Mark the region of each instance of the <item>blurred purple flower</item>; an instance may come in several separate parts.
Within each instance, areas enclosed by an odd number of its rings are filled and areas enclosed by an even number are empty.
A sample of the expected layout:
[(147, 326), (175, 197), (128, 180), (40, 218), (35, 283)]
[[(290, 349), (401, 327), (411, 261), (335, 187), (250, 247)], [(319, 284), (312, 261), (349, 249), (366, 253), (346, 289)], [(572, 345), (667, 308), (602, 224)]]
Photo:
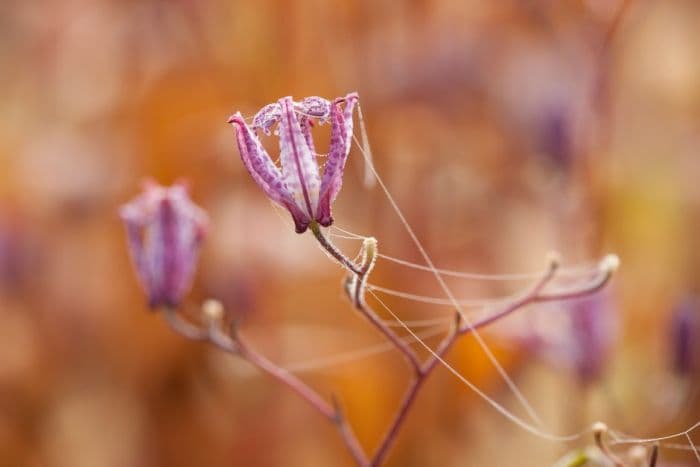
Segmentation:
[(120, 215), (126, 226), (130, 252), (140, 281), (148, 295), (150, 308), (155, 308), (161, 306), (176, 307), (189, 289), (196, 265), (199, 249), (205, 235), (208, 221), (206, 213), (190, 201), (185, 185), (177, 184), (170, 187), (161, 186), (147, 181), (142, 194), (121, 208)]
[(684, 376), (689, 374), (696, 370), (697, 366), (697, 356), (698, 327), (697, 302), (690, 299), (686, 299), (675, 307), (671, 319), (671, 330), (670, 340), (673, 362), (673, 368), (679, 375)]
[[(247, 125), (239, 111), (228, 119), (235, 129), (238, 147), (243, 163), (255, 181), (263, 190), (269, 198), (286, 208), (292, 214), (297, 233), (303, 233), (311, 223), (316, 222), (323, 226), (332, 225), (331, 205), (340, 190), (345, 163), (350, 149), (353, 131), (353, 109), (358, 100), (356, 92), (330, 101), (319, 97), (308, 97), (298, 102), (293, 101), (291, 97), (285, 97), (274, 103), (266, 105), (255, 115), (251, 126)], [(331, 124), (330, 147), (322, 178), (320, 175), (311, 130), (315, 120), (322, 124), (329, 120)], [(275, 133), (279, 138), (281, 171), (275, 164), (263, 147), (256, 133), (258, 129), (269, 135), (275, 124), (279, 125)]]
[(551, 107), (544, 111), (541, 118), (540, 129), (540, 149), (557, 168), (565, 172), (572, 167), (574, 153), (572, 129), (572, 118), (571, 111), (563, 104), (549, 106)]
[(570, 336), (571, 342), (569, 348), (571, 363), (577, 374), (579, 381), (585, 384), (595, 381), (601, 377), (611, 345), (613, 334), (613, 329), (611, 317), (612, 310), (605, 293), (599, 293), (593, 296), (573, 302), (571, 306), (571, 332)]
[(36, 274), (38, 245), (34, 237), (20, 217), (3, 211), (0, 215), (0, 294), (11, 294), (20, 293), (24, 287), (29, 287)]
[(562, 305), (566, 308), (560, 311), (552, 308), (543, 310), (526, 321), (524, 327), (512, 333), (520, 342), (541, 357), (557, 366), (564, 367), (575, 373), (578, 382), (584, 386), (596, 382), (602, 375), (616, 336), (616, 310), (607, 292), (600, 292), (588, 297), (578, 299)]

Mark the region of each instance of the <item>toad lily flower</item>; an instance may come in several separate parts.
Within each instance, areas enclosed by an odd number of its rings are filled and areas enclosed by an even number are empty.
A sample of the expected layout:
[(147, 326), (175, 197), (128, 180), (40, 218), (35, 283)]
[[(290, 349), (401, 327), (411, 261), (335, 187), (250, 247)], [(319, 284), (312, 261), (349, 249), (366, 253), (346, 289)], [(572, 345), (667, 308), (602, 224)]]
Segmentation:
[(167, 188), (148, 181), (145, 186), (143, 193), (120, 209), (120, 216), (125, 223), (131, 255), (140, 281), (148, 295), (150, 308), (178, 306), (183, 296), (188, 292), (195, 269), (200, 246), (205, 234), (208, 221), (206, 213), (190, 201), (186, 187), (179, 183)]
[[(350, 149), (353, 131), (353, 109), (359, 99), (355, 92), (331, 101), (318, 97), (309, 97), (297, 102), (286, 96), (275, 103), (266, 105), (254, 116), (251, 127), (247, 124), (239, 111), (228, 120), (235, 128), (237, 142), (242, 161), (254, 180), (270, 199), (283, 206), (291, 213), (297, 232), (302, 233), (314, 222), (326, 227), (332, 224), (331, 205), (340, 190), (345, 163)], [(330, 147), (322, 177), (320, 173), (311, 128), (316, 120), (320, 124), (330, 121), (331, 127)], [(274, 125), (278, 125), (275, 133), (279, 138), (281, 169), (276, 165), (263, 147), (256, 133), (258, 129), (269, 135)]]

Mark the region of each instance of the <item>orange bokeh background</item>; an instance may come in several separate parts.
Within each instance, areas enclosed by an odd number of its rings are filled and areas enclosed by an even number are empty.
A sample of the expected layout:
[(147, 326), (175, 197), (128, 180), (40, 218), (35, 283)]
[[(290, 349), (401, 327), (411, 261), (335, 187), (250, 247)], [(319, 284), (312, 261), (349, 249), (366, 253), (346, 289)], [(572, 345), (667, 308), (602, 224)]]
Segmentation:
[[(638, 436), (657, 436), (682, 430), (698, 420), (697, 374), (680, 379), (671, 371), (668, 323), (675, 304), (700, 292), (700, 184), (700, 3), (691, 0), (469, 1), (445, 0), (393, 1), (56, 0), (43, 2), (4, 2), (0, 7), (0, 351), (0, 465), (41, 467), (194, 466), (349, 466), (351, 461), (334, 429), (295, 396), (239, 360), (174, 334), (157, 314), (149, 312), (129, 261), (117, 207), (137, 194), (144, 177), (166, 184), (186, 178), (195, 202), (208, 211), (212, 223), (194, 286), (185, 306), (192, 314), (206, 297), (219, 298), (257, 349), (278, 363), (291, 365), (379, 344), (382, 338), (356, 314), (341, 292), (342, 271), (318, 250), (311, 235), (295, 235), (288, 214), (272, 206), (242, 167), (227, 117), (238, 109), (246, 116), (283, 95), (334, 97), (358, 90), (377, 169), (436, 263), (447, 268), (488, 273), (542, 270), (548, 251), (558, 250), (566, 266), (590, 261), (614, 251), (623, 261), (607, 295), (617, 313), (617, 335), (602, 378), (583, 390), (569, 371), (553, 366), (499, 334), (500, 323), (483, 335), (552, 432), (575, 432), (598, 420)], [(422, 393), (388, 461), (391, 466), (551, 465), (569, 449), (592, 443), (588, 437), (567, 445), (541, 440), (512, 425), (445, 370), (439, 369)], [(387, 352), (298, 373), (324, 396), (337, 395), (365, 449), (375, 449), (411, 375), (398, 353)], [(421, 263), (421, 258), (380, 188), (365, 186), (361, 152), (354, 148), (333, 214), (341, 228), (377, 237), (382, 253)], [(453, 366), (511, 411), (523, 413), (475, 341), (467, 337), (449, 356)], [(394, 289), (434, 296), (441, 292), (431, 275), (380, 260), (371, 281)], [(495, 297), (519, 291), (523, 284), (453, 280), (449, 283), (459, 298)], [(444, 316), (450, 309), (387, 297), (387, 304), (405, 320)], [(693, 453), (662, 449), (662, 460), (690, 463)], [(360, 244), (339, 238), (338, 245), (353, 257)]]

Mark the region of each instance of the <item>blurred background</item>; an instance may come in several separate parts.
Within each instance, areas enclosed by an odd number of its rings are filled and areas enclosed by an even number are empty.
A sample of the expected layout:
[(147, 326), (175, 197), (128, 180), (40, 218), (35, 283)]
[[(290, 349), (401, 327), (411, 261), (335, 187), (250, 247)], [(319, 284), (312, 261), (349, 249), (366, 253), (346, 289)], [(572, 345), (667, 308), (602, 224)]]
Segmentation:
[[(294, 395), (236, 359), (172, 333), (159, 315), (149, 312), (129, 259), (117, 208), (138, 193), (145, 177), (166, 184), (186, 178), (194, 200), (211, 214), (211, 227), (194, 287), (184, 307), (193, 310), (206, 298), (217, 297), (241, 323), (241, 330), (262, 354), (293, 369), (324, 395), (337, 394), (363, 446), (371, 452), (383, 434), (411, 373), (395, 351), (319, 363), (317, 359), (372, 348), (383, 339), (353, 311), (341, 293), (342, 271), (320, 252), (310, 235), (295, 235), (288, 214), (275, 209), (243, 169), (227, 117), (238, 109), (248, 115), (285, 95), (334, 97), (358, 90), (378, 171), (438, 266), (485, 273), (541, 271), (548, 251), (559, 250), (565, 265), (588, 263), (615, 251), (623, 263), (608, 291), (585, 302), (526, 308), (483, 334), (551, 432), (575, 433), (596, 420), (637, 436), (657, 436), (682, 430), (699, 419), (698, 365), (700, 270), (700, 154), (700, 2), (693, 0), (505, 0), (490, 2), (445, 0), (388, 1), (56, 0), (0, 2), (0, 466), (350, 466), (350, 459), (335, 430)], [(507, 421), (444, 370), (439, 368), (421, 395), (388, 461), (391, 466), (543, 466), (591, 442), (586, 438), (567, 445), (540, 440)], [(333, 214), (340, 228), (377, 237), (382, 253), (419, 263), (421, 259), (379, 187), (366, 187), (361, 153), (354, 148)], [(449, 356), (455, 367), (511, 411), (523, 412), (472, 338), (465, 338)], [(371, 282), (410, 293), (441, 296), (430, 274), (380, 260)], [(449, 284), (459, 298), (499, 297), (519, 291), (528, 283), (454, 280)], [(451, 317), (450, 308), (383, 296), (390, 308), (407, 320)], [(661, 459), (671, 466), (696, 462), (690, 451), (662, 449)], [(338, 244), (352, 257), (360, 244), (339, 238)]]

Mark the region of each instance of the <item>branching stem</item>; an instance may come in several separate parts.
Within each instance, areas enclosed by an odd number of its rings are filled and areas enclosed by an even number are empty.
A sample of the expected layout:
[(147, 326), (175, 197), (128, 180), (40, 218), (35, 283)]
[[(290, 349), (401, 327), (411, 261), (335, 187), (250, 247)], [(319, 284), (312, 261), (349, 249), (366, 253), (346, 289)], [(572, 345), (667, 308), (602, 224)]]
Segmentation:
[[(553, 258), (550, 262), (549, 268), (535, 284), (518, 298), (480, 320), (470, 323), (465, 322), (460, 313), (456, 311), (454, 325), (437, 347), (434, 354), (421, 364), (415, 351), (395, 334), (376, 314), (365, 301), (365, 286), (376, 256), (376, 249), (371, 258), (367, 258), (367, 240), (363, 246), (363, 263), (359, 265), (355, 264), (334, 246), (317, 225), (312, 225), (312, 231), (322, 247), (348, 270), (351, 276), (347, 283), (346, 291), (354, 305), (380, 332), (386, 336), (407, 359), (414, 369), (414, 375), (395, 414), (368, 465), (374, 467), (382, 465), (396, 441), (398, 434), (422, 388), (432, 372), (461, 336), (465, 335), (505, 317), (522, 308), (534, 303), (572, 299), (587, 296), (601, 289), (609, 280), (617, 264), (616, 257), (608, 257), (601, 264), (600, 274), (586, 285), (552, 293), (544, 292), (545, 288), (554, 278), (558, 269), (558, 261)], [(371, 239), (375, 248), (377, 242)]]
[(603, 261), (600, 274), (590, 282), (582, 286), (556, 292), (545, 293), (546, 286), (554, 279), (558, 266), (557, 261), (551, 260), (549, 268), (535, 284), (518, 298), (476, 322), (466, 322), (460, 313), (456, 311), (453, 325), (433, 353), (425, 362), (421, 362), (415, 350), (395, 333), (376, 313), (365, 299), (367, 279), (373, 268), (377, 256), (376, 239), (366, 238), (363, 244), (361, 264), (357, 264), (342, 253), (323, 233), (318, 225), (313, 223), (311, 229), (322, 248), (341, 264), (351, 274), (346, 283), (346, 291), (355, 308), (381, 333), (389, 340), (406, 359), (413, 371), (412, 379), (394, 416), (371, 458), (364, 451), (335, 398), (330, 403), (299, 378), (255, 351), (238, 335), (234, 325), (229, 333), (222, 330), (221, 311), (211, 306), (204, 326), (195, 325), (182, 318), (174, 308), (165, 308), (164, 317), (173, 330), (190, 339), (209, 342), (225, 352), (239, 356), (294, 392), (305, 401), (317, 412), (336, 425), (343, 441), (359, 467), (377, 467), (383, 464), (396, 441), (398, 434), (427, 379), (460, 337), (492, 323), (530, 304), (584, 297), (601, 289), (609, 280), (616, 265), (615, 257), (610, 257)]
[(178, 315), (177, 310), (170, 308), (165, 308), (164, 313), (167, 322), (174, 331), (190, 339), (209, 342), (224, 351), (244, 359), (260, 370), (290, 389), (309, 404), (313, 409), (338, 427), (339, 432), (345, 444), (358, 466), (365, 467), (369, 465), (367, 458), (352, 429), (348, 423), (337, 403), (331, 404), (322, 398), (316, 391), (294, 375), (271, 361), (248, 346), (244, 339), (232, 329), (231, 333), (222, 332), (220, 321), (210, 322), (208, 328), (202, 328), (188, 322)]

